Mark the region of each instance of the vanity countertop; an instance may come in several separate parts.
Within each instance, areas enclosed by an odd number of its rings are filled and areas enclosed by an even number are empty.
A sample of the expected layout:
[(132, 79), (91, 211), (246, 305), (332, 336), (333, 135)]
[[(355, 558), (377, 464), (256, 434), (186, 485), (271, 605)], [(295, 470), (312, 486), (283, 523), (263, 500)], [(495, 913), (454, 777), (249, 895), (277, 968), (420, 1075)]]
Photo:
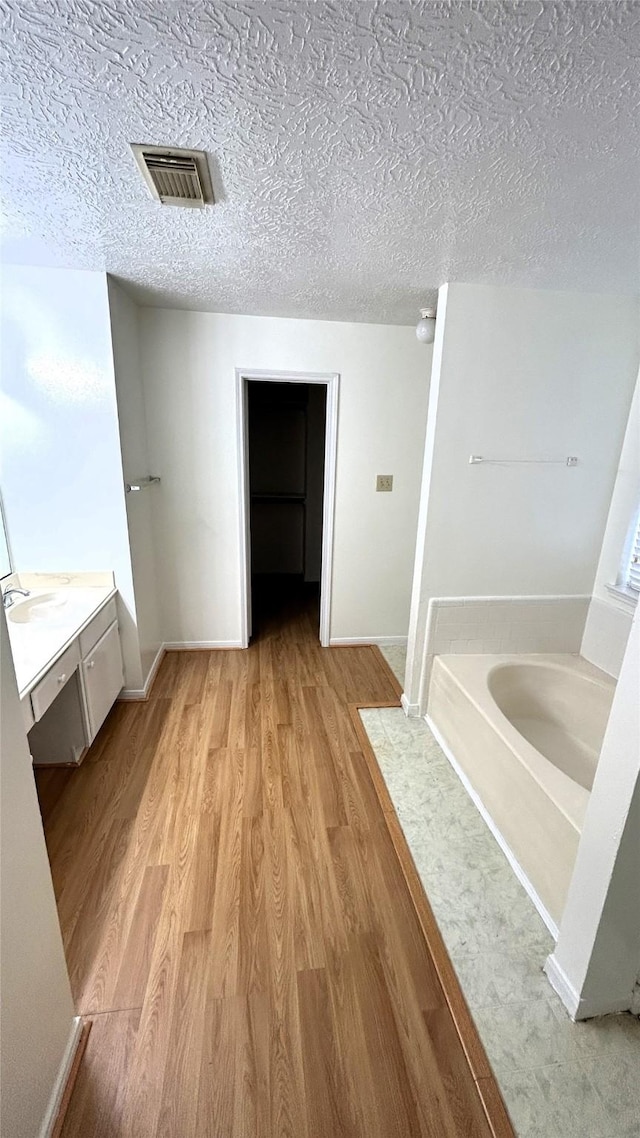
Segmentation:
[[(28, 694), (46, 672), (84, 628), (117, 592), (112, 573), (79, 573), (75, 574), (19, 573), (3, 579), (3, 591), (12, 586), (29, 590), (29, 597), (16, 596), (14, 603), (6, 611), (7, 623), (20, 698)], [(27, 620), (21, 619), (20, 607), (23, 602), (32, 602), (39, 598), (44, 598), (35, 615)]]

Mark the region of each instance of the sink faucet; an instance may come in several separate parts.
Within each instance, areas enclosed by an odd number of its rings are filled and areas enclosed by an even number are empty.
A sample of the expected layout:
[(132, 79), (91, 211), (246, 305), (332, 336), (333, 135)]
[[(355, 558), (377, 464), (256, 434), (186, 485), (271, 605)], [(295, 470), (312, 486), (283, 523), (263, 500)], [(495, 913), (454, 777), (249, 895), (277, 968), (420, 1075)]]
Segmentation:
[(25, 597), (30, 595), (30, 590), (24, 589), (14, 586), (10, 586), (3, 592), (3, 605), (6, 610), (14, 604), (14, 596), (17, 594)]

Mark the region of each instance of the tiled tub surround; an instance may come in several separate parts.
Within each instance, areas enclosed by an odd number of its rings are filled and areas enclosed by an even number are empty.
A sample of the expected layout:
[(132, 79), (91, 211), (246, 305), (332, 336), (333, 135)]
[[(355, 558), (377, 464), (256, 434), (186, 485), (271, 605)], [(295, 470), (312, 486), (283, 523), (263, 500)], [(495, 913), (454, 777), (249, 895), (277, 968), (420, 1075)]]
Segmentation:
[(402, 702), (408, 714), (422, 714), (426, 709), (433, 660), (436, 655), (453, 654), (537, 653), (579, 653), (591, 597), (585, 595), (559, 596), (515, 596), (431, 598), (428, 609), (424, 664), (422, 672), (420, 707)]
[(589, 607), (580, 654), (616, 679), (619, 675), (636, 605), (632, 602), (606, 602), (594, 596)]
[(373, 709), (360, 712), (417, 868), (510, 1113), (519, 1138), (637, 1138), (640, 1131), (640, 1101), (638, 1097), (638, 1072), (640, 1064), (640, 1021), (628, 1014), (573, 1024), (541, 970), (553, 946), (552, 938), (423, 719), (407, 719), (400, 709)]
[(555, 932), (561, 918), (615, 686), (612, 679), (579, 657), (566, 654), (438, 656), (434, 662), (429, 693), (428, 722), (486, 811), (498, 837), (503, 842), (549, 927)]

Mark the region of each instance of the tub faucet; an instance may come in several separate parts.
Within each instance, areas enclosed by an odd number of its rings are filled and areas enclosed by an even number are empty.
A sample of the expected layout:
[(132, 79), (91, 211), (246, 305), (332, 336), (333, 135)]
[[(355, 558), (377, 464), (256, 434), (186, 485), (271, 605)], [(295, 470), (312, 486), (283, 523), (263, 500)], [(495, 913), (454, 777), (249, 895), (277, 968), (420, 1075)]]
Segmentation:
[(30, 595), (30, 590), (24, 589), (14, 586), (10, 586), (3, 592), (3, 605), (6, 610), (14, 604), (14, 596), (17, 594), (25, 597)]

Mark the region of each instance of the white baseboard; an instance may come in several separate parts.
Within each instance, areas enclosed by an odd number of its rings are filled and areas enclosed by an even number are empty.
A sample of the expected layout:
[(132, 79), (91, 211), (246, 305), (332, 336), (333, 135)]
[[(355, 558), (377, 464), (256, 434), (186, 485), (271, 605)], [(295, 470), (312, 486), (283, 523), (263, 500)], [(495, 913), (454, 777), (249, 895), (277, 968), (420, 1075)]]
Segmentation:
[(560, 998), (571, 1018), (574, 1019), (580, 1003), (579, 996), (561, 967), (556, 960), (553, 953), (546, 958), (543, 969), (551, 986)]
[(152, 686), (161, 663), (166, 652), (166, 647), (162, 643), (159, 647), (150, 669), (144, 685), (145, 693), (147, 696)]
[(633, 998), (633, 993), (629, 991), (598, 1000), (581, 998), (570, 981), (566, 973), (552, 953), (547, 959), (544, 966), (544, 971), (551, 985), (561, 1000), (572, 1020), (579, 1021), (610, 1014), (617, 1014), (630, 1010)]
[(142, 689), (123, 688), (118, 697), (118, 701), (124, 702), (131, 701), (144, 701), (148, 699), (150, 690), (155, 679), (158, 670), (166, 651), (187, 651), (229, 649), (240, 649), (244, 647), (240, 641), (182, 641), (180, 642), (166, 642), (161, 645), (156, 655), (144, 685)]
[(49, 1102), (39, 1133), (39, 1138), (49, 1138), (53, 1131), (58, 1115), (62, 1099), (72, 1066), (74, 1061), (82, 1030), (82, 1020), (80, 1016), (76, 1016), (73, 1020), (68, 1041), (52, 1091)]
[(407, 646), (407, 636), (371, 636), (369, 637), (343, 638), (338, 638), (332, 637), (329, 642), (329, 647), (350, 646), (391, 646), (396, 645)]
[(166, 647), (163, 643), (159, 648), (150, 669), (143, 688), (141, 689), (134, 689), (126, 688), (122, 690), (118, 698), (119, 701), (143, 701), (148, 699), (150, 691), (158, 670), (166, 651)]
[(414, 704), (410, 703), (404, 691), (401, 696), (401, 705), (407, 717), (412, 718), (416, 718), (420, 716), (420, 709), (419, 704)]
[(464, 772), (455, 758), (450, 748), (428, 714), (424, 719), (452, 767), (462, 783), (471, 799), (505, 855), (514, 873), (524, 888), (555, 941), (558, 939), (558, 926), (542, 901), (530, 880), (508, 845), (500, 831)]
[(241, 640), (217, 640), (215, 641), (193, 641), (165, 642), (164, 647), (166, 651), (186, 651), (209, 650), (232, 649), (242, 649), (243, 647)]

